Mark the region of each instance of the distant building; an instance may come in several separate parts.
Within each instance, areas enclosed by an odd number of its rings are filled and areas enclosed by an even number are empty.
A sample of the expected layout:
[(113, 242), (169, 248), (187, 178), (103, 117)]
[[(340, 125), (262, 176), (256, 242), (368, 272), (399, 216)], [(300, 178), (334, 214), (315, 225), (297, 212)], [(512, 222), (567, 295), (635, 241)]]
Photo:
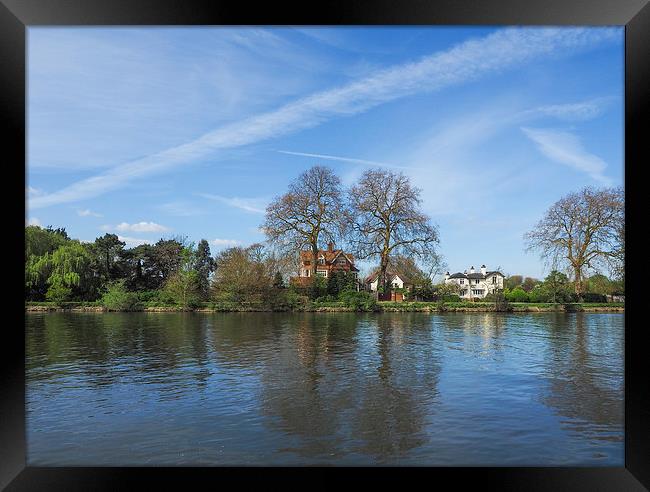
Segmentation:
[[(386, 274), (388, 282), (391, 288), (391, 292), (387, 292), (379, 299), (382, 300), (403, 301), (404, 297), (402, 292), (395, 292), (395, 289), (403, 289), (406, 291), (410, 291), (413, 289), (414, 285), (411, 279), (401, 272), (387, 271)], [(366, 289), (372, 292), (377, 292), (380, 279), (380, 271), (378, 268), (376, 271), (367, 277), (364, 282)]]
[(505, 277), (500, 271), (488, 271), (485, 265), (481, 265), (480, 272), (475, 272), (473, 265), (469, 271), (455, 273), (450, 275), (448, 271), (445, 276), (445, 284), (457, 284), (459, 287), (459, 296), (463, 299), (483, 298), (489, 294), (497, 290), (503, 290)]
[[(330, 242), (327, 250), (318, 250), (316, 264), (316, 275), (321, 277), (328, 278), (335, 272), (350, 272), (356, 277), (359, 271), (354, 264), (354, 256), (339, 249), (334, 249), (334, 243)], [(311, 284), (312, 268), (312, 251), (300, 251), (300, 257), (299, 276), (291, 279), (294, 284), (307, 285)]]

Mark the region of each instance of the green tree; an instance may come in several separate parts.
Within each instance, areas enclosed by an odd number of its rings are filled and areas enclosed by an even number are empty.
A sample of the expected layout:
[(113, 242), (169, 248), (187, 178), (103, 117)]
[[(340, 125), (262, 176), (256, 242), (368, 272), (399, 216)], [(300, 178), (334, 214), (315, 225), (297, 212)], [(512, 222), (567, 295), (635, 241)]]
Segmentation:
[(185, 247), (181, 251), (178, 266), (172, 274), (166, 279), (164, 291), (173, 298), (176, 304), (185, 309), (197, 306), (201, 298), (200, 283), (199, 274), (195, 268), (196, 262), (196, 253), (191, 246)]
[(54, 230), (50, 228), (47, 229), (31, 225), (25, 228), (25, 259), (34, 256), (41, 256), (47, 253), (51, 253), (70, 240), (65, 232), (65, 229), (58, 229)]
[(110, 311), (130, 311), (137, 310), (140, 306), (137, 294), (133, 292), (129, 292), (125, 285), (125, 280), (121, 279), (110, 283), (102, 296), (101, 302), (104, 307)]
[(587, 292), (599, 294), (604, 295), (611, 295), (616, 288), (617, 287), (615, 283), (611, 281), (608, 277), (602, 274), (595, 274), (587, 279)]
[(210, 276), (214, 270), (214, 260), (211, 255), (209, 244), (207, 240), (201, 239), (198, 244), (196, 252), (196, 263), (195, 267), (198, 278), (198, 284), (199, 292), (203, 300), (209, 298), (210, 282)]
[(526, 277), (523, 281), (521, 285), (522, 289), (527, 292), (530, 292), (540, 281), (534, 278), (528, 277)]
[(29, 262), (26, 273), (28, 285), (45, 281), (48, 286), (46, 297), (60, 301), (69, 300), (75, 293), (82, 295), (87, 291), (92, 279), (92, 273), (89, 267), (92, 259), (87, 249), (78, 241), (71, 241), (58, 248), (52, 253), (47, 253)]
[(504, 287), (511, 290), (517, 287), (522, 285), (523, 281), (523, 279), (522, 275), (511, 275), (505, 279), (505, 283)]
[(267, 271), (263, 262), (253, 260), (250, 249), (239, 247), (231, 247), (219, 253), (215, 259), (215, 270), (212, 282), (212, 293), (215, 300), (239, 303), (254, 302), (262, 302), (266, 297), (272, 285), (272, 277)]
[(550, 302), (556, 303), (568, 302), (570, 299), (570, 283), (567, 275), (554, 269), (544, 280), (544, 288), (548, 293)]
[(282, 275), (279, 271), (275, 273), (273, 283), (273, 287), (277, 289), (281, 289), (285, 287), (284, 282), (283, 276)]
[(106, 233), (104, 236), (96, 238), (91, 250), (96, 257), (96, 268), (103, 282), (107, 283), (119, 276), (120, 272), (116, 266), (118, 261), (125, 246), (125, 242), (119, 240), (118, 235)]
[(180, 266), (182, 259), (182, 253), (184, 246), (179, 239), (169, 239), (165, 240), (161, 239), (154, 245), (153, 254), (153, 260), (155, 264), (155, 269), (159, 272), (163, 282), (165, 282)]

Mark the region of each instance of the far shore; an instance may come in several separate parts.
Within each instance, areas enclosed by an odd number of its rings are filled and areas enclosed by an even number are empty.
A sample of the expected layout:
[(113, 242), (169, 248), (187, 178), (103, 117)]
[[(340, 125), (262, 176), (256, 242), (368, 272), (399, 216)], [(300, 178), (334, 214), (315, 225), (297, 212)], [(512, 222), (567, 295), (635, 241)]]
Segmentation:
[[(282, 310), (265, 307), (251, 306), (207, 307), (185, 308), (174, 306), (145, 306), (128, 312), (191, 312), (208, 313), (231, 312), (429, 312), (433, 313), (454, 312), (493, 312), (516, 313), (541, 312), (624, 312), (625, 308), (622, 303), (612, 303), (608, 304), (598, 303), (553, 304), (545, 303), (510, 303), (507, 309), (496, 309), (492, 303), (455, 303), (451, 302), (440, 305), (434, 302), (380, 302), (373, 311), (365, 311), (345, 306), (315, 303), (298, 309)], [(38, 303), (26, 302), (26, 312), (127, 312), (110, 310), (103, 306), (92, 303), (72, 303), (62, 306), (51, 303), (42, 302)]]

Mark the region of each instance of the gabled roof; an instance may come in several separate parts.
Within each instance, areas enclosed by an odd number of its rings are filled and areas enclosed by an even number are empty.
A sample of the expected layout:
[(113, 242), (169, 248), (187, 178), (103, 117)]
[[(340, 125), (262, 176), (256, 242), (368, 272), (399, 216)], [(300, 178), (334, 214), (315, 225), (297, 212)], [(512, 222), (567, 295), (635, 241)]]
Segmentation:
[[(339, 249), (331, 251), (318, 249), (317, 257), (323, 256), (328, 264), (333, 263), (338, 256), (342, 254), (346, 257), (351, 264), (354, 264), (354, 258), (352, 254), (343, 252), (343, 250)], [(301, 250), (300, 253), (300, 259), (309, 261), (312, 257), (312, 252), (309, 250)]]
[[(397, 275), (401, 279), (403, 283), (412, 284), (412, 280), (405, 275), (399, 272), (393, 272), (387, 271), (386, 273), (388, 278), (391, 283)], [(366, 283), (371, 283), (375, 281), (380, 274), (380, 270), (378, 269), (364, 279)]]
[(484, 276), (481, 272), (467, 274), (459, 272), (450, 275), (450, 279), (458, 278), (473, 279), (485, 279), (493, 275), (498, 275), (502, 277), (505, 277), (501, 272), (497, 271), (488, 271)]

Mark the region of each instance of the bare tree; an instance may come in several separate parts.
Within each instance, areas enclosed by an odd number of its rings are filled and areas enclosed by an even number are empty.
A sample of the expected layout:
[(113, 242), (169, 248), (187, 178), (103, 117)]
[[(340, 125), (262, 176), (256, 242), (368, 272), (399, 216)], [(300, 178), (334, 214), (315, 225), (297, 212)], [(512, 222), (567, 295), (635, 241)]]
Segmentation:
[(412, 186), (406, 176), (388, 171), (377, 169), (364, 172), (357, 184), (353, 186), (349, 192), (350, 214), (350, 241), (357, 257), (362, 259), (379, 258), (380, 268), (380, 277), (383, 287), (387, 289), (387, 278), (386, 273), (391, 255), (396, 254), (411, 256), (426, 262), (436, 255), (434, 247), (438, 242), (438, 233), (436, 227), (430, 223), (430, 219), (419, 210), (421, 202), (419, 189)]
[(333, 241), (340, 236), (345, 222), (340, 179), (328, 167), (314, 166), (302, 174), (290, 184), (288, 193), (276, 198), (266, 209), (266, 218), (263, 227), (269, 241), (285, 249), (301, 250), (308, 247), (312, 253), (311, 269), (313, 278), (316, 274), (317, 257), (319, 245), (325, 242)]
[(583, 279), (587, 270), (598, 271), (599, 267), (605, 266), (614, 271), (622, 263), (624, 256), (624, 192), (622, 188), (607, 188), (599, 190), (589, 187), (568, 195), (554, 203), (534, 229), (524, 236), (527, 243), (527, 250), (538, 250), (546, 261), (557, 265), (563, 264), (570, 268), (574, 276), (576, 294), (581, 295), (583, 291)]

